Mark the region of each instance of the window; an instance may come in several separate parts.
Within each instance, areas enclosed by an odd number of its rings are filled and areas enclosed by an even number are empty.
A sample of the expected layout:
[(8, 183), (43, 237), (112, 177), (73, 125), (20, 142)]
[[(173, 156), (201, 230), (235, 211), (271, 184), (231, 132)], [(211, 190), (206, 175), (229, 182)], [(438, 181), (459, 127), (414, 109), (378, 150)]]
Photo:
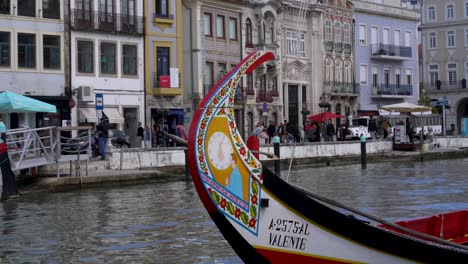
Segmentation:
[(89, 41), (79, 41), (77, 42), (78, 54), (78, 72), (81, 73), (93, 73), (94, 71), (94, 51), (93, 42)]
[(332, 80), (332, 62), (329, 58), (326, 62), (325, 68), (326, 66), (325, 73), (325, 82), (330, 83)]
[(447, 32), (447, 47), (450, 48), (454, 48), (455, 46), (455, 32), (452, 30)]
[(405, 84), (409, 85), (412, 85), (412, 69), (407, 69), (406, 72), (406, 77), (407, 83)]
[(344, 82), (349, 83), (351, 83), (351, 64), (349, 62), (345, 62), (344, 78)]
[(224, 25), (224, 16), (218, 15), (216, 18), (216, 36), (219, 38), (225, 38)]
[(367, 76), (368, 74), (367, 69), (367, 65), (360, 65), (360, 84), (362, 84), (366, 85), (367, 83)]
[(429, 49), (433, 49), (437, 48), (437, 41), (436, 34), (435, 32), (431, 32), (430, 34), (429, 32)]
[(204, 30), (205, 36), (212, 36), (212, 15), (208, 13), (205, 13), (204, 16)]
[(252, 46), (252, 24), (250, 19), (248, 18), (246, 21), (246, 46)]
[(227, 67), (226, 63), (218, 63), (218, 80), (220, 80), (224, 77), (227, 72)]
[(465, 47), (468, 47), (468, 29), (465, 29)]
[(9, 15), (10, 13), (10, 0), (0, 0), (0, 14), (5, 14)]
[(136, 8), (135, 0), (122, 0), (121, 11), (122, 9), (122, 14), (124, 15), (123, 20), (124, 18), (124, 23), (129, 23), (132, 25), (134, 25), (134, 17), (136, 14), (135, 6)]
[(156, 16), (159, 17), (168, 17), (169, 15), (169, 8), (168, 1), (166, 0), (156, 0)]
[(11, 37), (10, 36), (10, 32), (0, 32), (0, 67), (9, 67), (10, 65), (10, 55), (11, 57), (10, 41)]
[(168, 47), (157, 47), (156, 52), (156, 79), (157, 77), (156, 87), (160, 87), (160, 77), (163, 76), (169, 76), (170, 74), (170, 48)]
[(60, 19), (60, 0), (43, 0), (42, 3), (42, 15), (44, 18), (59, 19)]
[(332, 41), (332, 32), (331, 21), (327, 20), (325, 23), (325, 41)]
[(465, 6), (464, 11), (465, 17), (468, 17), (468, 2), (465, 2)]
[(335, 81), (339, 83), (343, 82), (342, 81), (342, 64), (340, 60), (337, 60), (335, 63)]
[(446, 12), (446, 18), (449, 19), (453, 19), (454, 17), (454, 8), (453, 4), (449, 4), (448, 6), (447, 4), (446, 10), (447, 14)]
[(335, 42), (340, 43), (341, 43), (341, 23), (337, 22), (335, 22)]
[(210, 90), (213, 85), (214, 80), (213, 79), (213, 63), (211, 62), (207, 62), (205, 63), (204, 76), (204, 80), (205, 94)]
[(384, 71), (384, 81), (385, 87), (390, 87), (390, 70), (389, 68), (385, 68)]
[(411, 32), (407, 32), (409, 31), (405, 32), (405, 47), (411, 47), (412, 40), (412, 36)]
[(369, 44), (373, 45), (378, 44), (378, 28), (379, 27), (371, 26), (371, 43)]
[(349, 24), (345, 23), (343, 26), (343, 42), (346, 44), (350, 44), (350, 28)]
[(395, 74), (396, 88), (400, 88), (401, 84), (401, 70), (400, 68), (396, 68), (395, 70)]
[(374, 88), (378, 88), (379, 86), (379, 76), (378, 71), (379, 73), (379, 67), (377, 66), (372, 66), (372, 87)]
[(230, 18), (229, 21), (229, 36), (230, 40), (237, 40), (237, 19), (235, 18)]
[(439, 70), (438, 65), (429, 65), (429, 74), (430, 84), (431, 86), (435, 86), (436, 85), (436, 81), (439, 80)]
[(299, 52), (299, 56), (304, 57), (305, 57), (305, 33), (300, 33)]
[(112, 43), (101, 43), (101, 48), (100, 46), (101, 54), (101, 74), (116, 74), (116, 44)]
[(359, 28), (359, 44), (364, 45), (366, 45), (366, 25), (360, 25)]
[(36, 66), (36, 38), (35, 34), (19, 33), (18, 34), (18, 66), (22, 68), (35, 68)]
[(395, 46), (399, 46), (401, 45), (400, 42), (400, 30), (394, 30), (394, 44)]
[(448, 63), (447, 68), (448, 84), (451, 85), (455, 85), (457, 81), (457, 64), (452, 63), (454, 64), (449, 64)]
[(123, 75), (133, 75), (133, 76), (137, 75), (138, 64), (137, 63), (137, 46), (135, 45), (123, 45), (122, 48), (123, 57), (122, 60), (122, 69)]
[(435, 21), (436, 17), (435, 7), (429, 7), (428, 10), (428, 21)]
[(287, 42), (287, 54), (290, 55), (296, 55), (297, 57), (297, 41), (296, 32), (291, 31), (287, 31), (287, 38), (286, 36)]
[(35, 0), (22, 0), (17, 2), (18, 14), (20, 16), (24, 16), (35, 17), (36, 13)]
[(383, 28), (382, 37), (382, 42), (384, 45), (388, 45), (389, 44), (389, 40), (390, 30), (389, 28)]
[(61, 57), (60, 52), (61, 54), (60, 36), (52, 35), (43, 35), (43, 65), (44, 69), (51, 69), (60, 70), (61, 66)]
[(253, 74), (251, 73), (249, 74), (247, 74), (247, 87), (248, 89), (252, 89), (252, 90), (254, 89)]

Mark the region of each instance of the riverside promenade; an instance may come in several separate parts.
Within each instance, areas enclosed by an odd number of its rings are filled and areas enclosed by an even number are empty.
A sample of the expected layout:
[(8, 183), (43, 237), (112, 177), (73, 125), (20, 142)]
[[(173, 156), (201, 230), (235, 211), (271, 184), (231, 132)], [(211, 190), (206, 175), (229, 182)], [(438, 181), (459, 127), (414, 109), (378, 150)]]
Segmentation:
[[(34, 192), (59, 190), (97, 186), (107, 186), (113, 184), (131, 184), (152, 181), (191, 180), (186, 169), (184, 146), (175, 148), (127, 149), (111, 149), (109, 157), (107, 161), (90, 160), (88, 164), (88, 174), (86, 176), (85, 161), (81, 161), (79, 170), (75, 170), (75, 164), (64, 163), (60, 164), (60, 177), (57, 177), (57, 165), (48, 165), (39, 168), (38, 173), (34, 176), (18, 176), (18, 183), (19, 191), (23, 194)], [(280, 145), (280, 157), (281, 171), (286, 173), (290, 164), (295, 165), (315, 167), (337, 166), (351, 164), (361, 164), (360, 142), (332, 142), (328, 143), (307, 143), (295, 145)], [(468, 157), (468, 138), (460, 137), (437, 138), (431, 142), (423, 152), (417, 151), (392, 151), (392, 141), (375, 140), (366, 142), (367, 154), (367, 162), (372, 163), (396, 161), (411, 162), (428, 162), (432, 160), (462, 158)], [(273, 161), (264, 156), (260, 156), (265, 165), (273, 170)], [(264, 145), (260, 149), (265, 152), (273, 153), (273, 145)]]

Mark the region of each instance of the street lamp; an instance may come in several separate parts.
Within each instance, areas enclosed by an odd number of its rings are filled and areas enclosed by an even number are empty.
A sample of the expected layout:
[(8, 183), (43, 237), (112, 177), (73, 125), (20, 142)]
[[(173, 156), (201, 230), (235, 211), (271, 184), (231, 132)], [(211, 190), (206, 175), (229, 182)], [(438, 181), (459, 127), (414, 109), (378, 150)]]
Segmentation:
[(319, 107), (322, 108), (323, 112), (328, 111), (328, 110), (330, 107), (330, 105), (328, 95), (325, 94), (321, 96), (320, 99)]

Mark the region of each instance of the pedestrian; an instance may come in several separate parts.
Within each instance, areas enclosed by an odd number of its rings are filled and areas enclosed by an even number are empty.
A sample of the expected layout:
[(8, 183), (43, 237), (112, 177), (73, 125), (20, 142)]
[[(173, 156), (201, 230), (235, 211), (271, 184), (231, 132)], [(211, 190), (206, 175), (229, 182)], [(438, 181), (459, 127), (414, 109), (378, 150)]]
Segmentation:
[(142, 149), (144, 146), (144, 128), (142, 127), (142, 123), (140, 122), (138, 122), (137, 134), (138, 144), (136, 145), (141, 145)]
[(369, 122), (369, 132), (371, 135), (372, 139), (377, 138), (378, 138), (377, 133), (377, 129), (376, 120), (372, 117), (374, 116), (371, 116)]
[(311, 125), (306, 132), (305, 139), (306, 137), (309, 142), (314, 142), (315, 140), (316, 125), (315, 123)]
[(269, 143), (271, 143), (272, 139), (273, 138), (276, 131), (276, 127), (274, 123), (273, 125), (273, 121), (270, 120), (269, 125), (267, 131), (269, 137), (268, 142)]
[(2, 120), (2, 118), (0, 115), (0, 166), (2, 181), (2, 187), (1, 191), (0, 200), (5, 200), (12, 196), (19, 196), (20, 194), (18, 191), (15, 178), (15, 175), (12, 170), (8, 153), (8, 148), (6, 142), (6, 127)]
[(105, 160), (106, 158), (106, 149), (107, 141), (109, 136), (108, 131), (109, 133), (109, 125), (107, 119), (101, 119), (101, 121), (97, 126), (98, 140), (99, 144), (99, 148), (101, 156), (101, 160)]
[(151, 148), (151, 130), (148, 125), (145, 125), (144, 134), (144, 147), (147, 148)]
[(176, 129), (176, 136), (177, 136), (185, 140), (187, 140), (188, 139), (185, 127), (183, 123), (184, 122), (179, 122), (178, 125), (177, 124), (175, 131)]

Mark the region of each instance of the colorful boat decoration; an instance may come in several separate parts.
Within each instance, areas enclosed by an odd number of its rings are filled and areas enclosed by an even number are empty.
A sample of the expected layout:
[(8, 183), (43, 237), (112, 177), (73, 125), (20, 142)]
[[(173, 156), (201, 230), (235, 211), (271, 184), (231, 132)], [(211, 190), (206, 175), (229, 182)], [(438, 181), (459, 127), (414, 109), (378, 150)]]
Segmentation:
[[(187, 143), (189, 166), (196, 189), (209, 214), (223, 235), (243, 261), (247, 263), (416, 263), (421, 262), (468, 263), (468, 210), (416, 220), (393, 223), (374, 224), (339, 212), (329, 204), (339, 205), (339, 203), (324, 199), (299, 187), (291, 185), (262, 165), (247, 147), (240, 135), (235, 122), (233, 106), (236, 87), (243, 75), (251, 72), (262, 63), (274, 59), (274, 54), (258, 51), (251, 54), (225, 76), (204, 98), (194, 116), (190, 129)], [(450, 231), (439, 237), (447, 227), (442, 224), (450, 217)]]

